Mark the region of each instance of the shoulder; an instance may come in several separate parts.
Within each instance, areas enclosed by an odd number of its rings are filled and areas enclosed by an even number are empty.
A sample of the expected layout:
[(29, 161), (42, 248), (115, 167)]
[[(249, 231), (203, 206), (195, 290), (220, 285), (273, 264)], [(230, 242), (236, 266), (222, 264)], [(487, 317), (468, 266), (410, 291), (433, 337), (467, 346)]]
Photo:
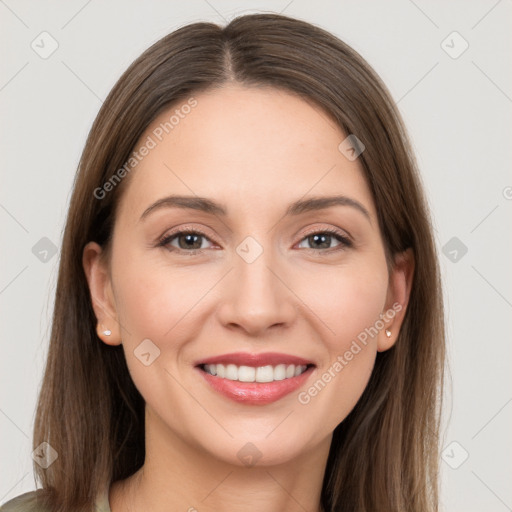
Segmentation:
[[(43, 489), (38, 489), (20, 495), (14, 498), (0, 506), (0, 512), (52, 512), (52, 510), (47, 503), (48, 492)], [(95, 510), (97, 512), (111, 512), (109, 504), (108, 486), (101, 492), (100, 492), (94, 504)]]
[(43, 490), (39, 489), (37, 490), (28, 492), (14, 498), (0, 506), (0, 512), (48, 512), (49, 509), (44, 505), (44, 499), (45, 494)]

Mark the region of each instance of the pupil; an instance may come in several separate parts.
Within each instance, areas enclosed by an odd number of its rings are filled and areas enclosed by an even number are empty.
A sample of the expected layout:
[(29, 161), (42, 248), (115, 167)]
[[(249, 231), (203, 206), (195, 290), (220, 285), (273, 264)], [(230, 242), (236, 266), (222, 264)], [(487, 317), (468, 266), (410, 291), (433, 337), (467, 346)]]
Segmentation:
[[(312, 238), (316, 243), (320, 238), (324, 240), (324, 242), (320, 242), (321, 245), (322, 243), (327, 246), (328, 249), (330, 239), (330, 235), (320, 234), (316, 234), (309, 238)], [(327, 242), (325, 241), (326, 239), (327, 241)]]
[[(184, 248), (191, 248), (193, 243), (194, 243), (194, 238), (199, 238), (199, 235), (193, 234), (187, 234), (189, 235), (185, 235), (182, 237), (180, 238), (185, 238), (186, 242), (185, 243), (185, 247), (181, 247)], [(200, 248), (200, 244), (199, 243), (199, 247), (192, 247), (196, 249), (198, 249)]]

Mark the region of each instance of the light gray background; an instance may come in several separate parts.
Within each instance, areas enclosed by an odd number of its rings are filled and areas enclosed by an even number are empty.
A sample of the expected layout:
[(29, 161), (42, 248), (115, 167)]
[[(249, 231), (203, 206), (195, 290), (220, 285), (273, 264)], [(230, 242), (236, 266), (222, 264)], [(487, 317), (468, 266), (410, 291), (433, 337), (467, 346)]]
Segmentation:
[[(511, 149), (512, 75), (510, 64), (512, 0), (429, 2), (425, 0), (361, 1), (249, 1), (242, 7), (234, 1), (196, 0), (190, 2), (117, 0), (30, 1), (0, 0), (1, 33), (0, 115), (2, 119), (0, 213), (1, 239), (0, 309), (2, 330), (0, 389), (0, 503), (35, 488), (32, 471), (31, 440), (35, 405), (47, 349), (58, 256), (31, 250), (45, 236), (59, 247), (73, 177), (85, 139), (103, 99), (129, 63), (153, 42), (181, 25), (200, 20), (223, 23), (244, 12), (271, 11), (299, 17), (328, 29), (360, 52), (383, 78), (399, 106), (409, 130), (432, 209), (445, 289), (450, 368), (443, 433), (442, 492), (443, 511), (512, 511), (511, 464), (512, 405), (510, 324), (512, 303), (511, 247), (512, 203)], [(42, 32), (47, 30), (60, 46), (45, 60), (30, 47), (32, 42), (49, 49), (49, 38), (41, 43)], [(470, 46), (458, 58), (465, 42), (451, 33), (456, 30)]]

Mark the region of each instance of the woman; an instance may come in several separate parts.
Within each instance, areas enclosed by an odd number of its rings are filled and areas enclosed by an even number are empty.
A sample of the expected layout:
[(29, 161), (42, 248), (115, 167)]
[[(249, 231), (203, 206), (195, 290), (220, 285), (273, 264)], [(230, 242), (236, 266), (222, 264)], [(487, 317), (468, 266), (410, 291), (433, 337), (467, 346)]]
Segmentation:
[(238, 17), (224, 28), (208, 23), (196, 23), (177, 30), (154, 44), (129, 67), (106, 99), (89, 134), (77, 174), (63, 241), (49, 354), (38, 405), (34, 435), (35, 470), (43, 488), (10, 500), (1, 511), (188, 511), (434, 511), (438, 509), (438, 433), (444, 359), (444, 326), (441, 284), (427, 205), (403, 124), (388, 92), (369, 65), (353, 49), (320, 28), (285, 16), (260, 14)]

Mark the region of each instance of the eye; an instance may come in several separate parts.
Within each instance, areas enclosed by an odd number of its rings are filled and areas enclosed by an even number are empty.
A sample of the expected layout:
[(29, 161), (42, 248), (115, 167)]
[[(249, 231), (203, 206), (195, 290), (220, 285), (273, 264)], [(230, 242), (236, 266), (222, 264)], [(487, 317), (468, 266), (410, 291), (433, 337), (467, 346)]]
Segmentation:
[[(178, 231), (165, 236), (161, 239), (158, 245), (161, 246), (167, 247), (171, 250), (176, 250), (179, 252), (187, 252), (193, 254), (202, 252), (205, 248), (201, 239), (210, 240), (205, 234), (200, 231), (193, 229), (188, 229), (186, 230)], [(171, 242), (177, 242), (178, 246), (177, 247)]]
[[(308, 233), (306, 237), (303, 238), (301, 242), (306, 241), (311, 245), (314, 251), (315, 247), (326, 250), (321, 252), (327, 252), (331, 250), (335, 251), (344, 249), (353, 245), (350, 239), (339, 231), (335, 229), (325, 229)], [(329, 247), (333, 239), (337, 241), (337, 245), (333, 247)]]

